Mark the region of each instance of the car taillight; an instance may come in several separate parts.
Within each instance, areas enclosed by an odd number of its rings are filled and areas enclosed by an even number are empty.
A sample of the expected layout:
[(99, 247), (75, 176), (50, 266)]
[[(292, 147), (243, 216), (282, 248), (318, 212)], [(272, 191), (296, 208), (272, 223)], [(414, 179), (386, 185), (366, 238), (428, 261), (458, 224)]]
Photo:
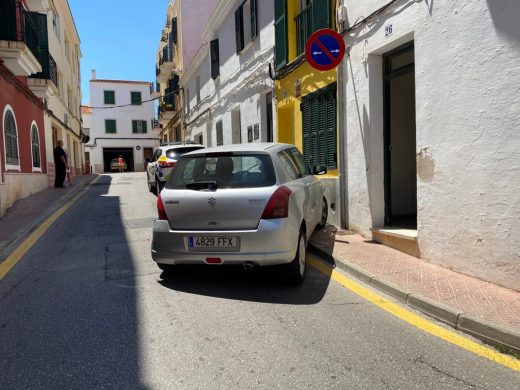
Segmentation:
[(261, 218), (264, 219), (273, 219), (286, 218), (288, 217), (289, 201), (290, 196), (292, 193), (290, 189), (285, 186), (281, 186), (275, 191), (269, 200), (265, 208)]
[(167, 216), (162, 199), (160, 195), (159, 195), (157, 199), (157, 203), (158, 217), (159, 220), (167, 220)]
[(164, 168), (171, 168), (175, 166), (175, 162), (160, 161), (159, 163), (159, 167)]

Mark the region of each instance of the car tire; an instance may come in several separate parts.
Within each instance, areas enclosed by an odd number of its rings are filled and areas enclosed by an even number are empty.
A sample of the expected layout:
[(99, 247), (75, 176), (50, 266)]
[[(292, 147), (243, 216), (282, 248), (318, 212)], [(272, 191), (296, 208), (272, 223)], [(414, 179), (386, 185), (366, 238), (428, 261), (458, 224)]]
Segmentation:
[(301, 229), (298, 239), (297, 249), (295, 257), (291, 262), (285, 265), (285, 272), (286, 278), (288, 283), (292, 285), (299, 285), (303, 282), (307, 270), (306, 259), (307, 252), (306, 247), (306, 237), (305, 232)]
[(149, 180), (148, 175), (147, 176), (147, 181), (149, 193), (150, 192), (154, 194), (155, 194), (156, 190), (154, 184), (153, 186)]
[(316, 228), (319, 230), (323, 229), (325, 226), (327, 222), (328, 214), (328, 204), (326, 198), (324, 197), (323, 199), (321, 215), (321, 219)]
[(167, 272), (171, 272), (177, 269), (178, 266), (177, 265), (167, 264), (157, 263), (157, 265), (162, 271)]

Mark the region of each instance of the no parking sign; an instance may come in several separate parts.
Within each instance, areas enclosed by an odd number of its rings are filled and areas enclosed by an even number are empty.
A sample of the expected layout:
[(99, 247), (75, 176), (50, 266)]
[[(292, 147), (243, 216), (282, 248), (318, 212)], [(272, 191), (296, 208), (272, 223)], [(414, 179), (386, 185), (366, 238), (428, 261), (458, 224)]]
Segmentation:
[(330, 29), (322, 29), (313, 33), (309, 38), (306, 43), (305, 55), (307, 60), (312, 67), (321, 71), (326, 71), (337, 67), (344, 57), (345, 51), (345, 43), (342, 36), (334, 30)]

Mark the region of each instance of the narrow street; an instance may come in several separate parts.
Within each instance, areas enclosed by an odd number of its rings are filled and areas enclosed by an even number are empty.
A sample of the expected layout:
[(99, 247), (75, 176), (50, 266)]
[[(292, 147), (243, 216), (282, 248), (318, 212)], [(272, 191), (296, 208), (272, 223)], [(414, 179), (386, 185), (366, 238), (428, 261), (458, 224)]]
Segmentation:
[(301, 287), (286, 286), (273, 269), (261, 269), (247, 272), (242, 269), (187, 267), (174, 274), (162, 274), (150, 257), (151, 228), (156, 214), (155, 196), (148, 192), (144, 173), (102, 175), (84, 194), (44, 235), (0, 283), (0, 389), (82, 388), (161, 389), (441, 389), (519, 389), (518, 373), (445, 342), (405, 323), (344, 288), (312, 267)]

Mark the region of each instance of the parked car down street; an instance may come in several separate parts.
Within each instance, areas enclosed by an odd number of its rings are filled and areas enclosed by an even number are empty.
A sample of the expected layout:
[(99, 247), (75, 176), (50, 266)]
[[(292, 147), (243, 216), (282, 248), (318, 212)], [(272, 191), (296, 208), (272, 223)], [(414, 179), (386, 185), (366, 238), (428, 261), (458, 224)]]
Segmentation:
[(294, 145), (265, 143), (223, 146), (191, 152), (180, 157), (157, 200), (159, 218), (154, 222), (152, 245), (152, 256), (162, 270), (169, 270), (180, 264), (239, 264), (247, 268), (258, 266), (283, 265), (288, 281), (298, 284), (303, 281), (306, 269), (306, 250), (307, 242), (316, 227), (325, 225), (328, 212), (322, 183), (313, 174), (326, 174), (326, 168), (317, 166), (311, 169)]
[(149, 191), (155, 194), (160, 193), (165, 183), (167, 177), (176, 163), (180, 156), (186, 153), (204, 148), (203, 145), (180, 142), (163, 144), (155, 150), (151, 161), (149, 161), (146, 169), (147, 173), (147, 182)]

